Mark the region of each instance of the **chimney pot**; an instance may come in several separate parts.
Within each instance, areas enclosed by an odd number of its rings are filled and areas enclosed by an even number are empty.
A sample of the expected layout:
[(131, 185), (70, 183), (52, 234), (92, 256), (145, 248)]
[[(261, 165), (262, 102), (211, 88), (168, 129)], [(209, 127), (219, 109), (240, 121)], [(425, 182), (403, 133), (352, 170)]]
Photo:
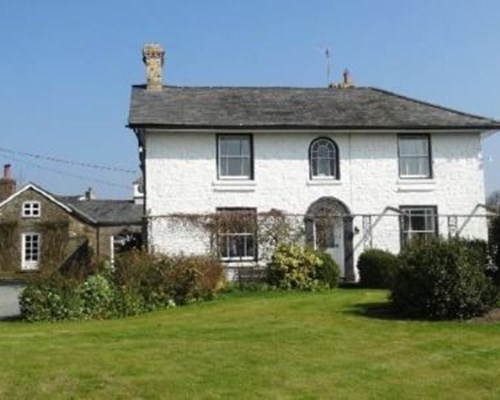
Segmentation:
[(142, 52), (143, 57), (143, 61), (146, 67), (146, 72), (147, 90), (154, 91), (162, 91), (162, 76), (165, 52), (161, 45), (156, 43), (148, 43), (144, 45)]
[(11, 171), (11, 164), (5, 164), (4, 167), (3, 179), (6, 180), (12, 180)]

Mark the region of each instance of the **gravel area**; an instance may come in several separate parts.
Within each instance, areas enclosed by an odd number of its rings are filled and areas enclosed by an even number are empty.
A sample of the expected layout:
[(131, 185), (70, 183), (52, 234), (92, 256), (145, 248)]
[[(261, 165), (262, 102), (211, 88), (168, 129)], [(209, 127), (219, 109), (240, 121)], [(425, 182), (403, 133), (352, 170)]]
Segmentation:
[(17, 316), (20, 312), (19, 303), (18, 297), (24, 286), (22, 284), (12, 283), (0, 283), (0, 320)]

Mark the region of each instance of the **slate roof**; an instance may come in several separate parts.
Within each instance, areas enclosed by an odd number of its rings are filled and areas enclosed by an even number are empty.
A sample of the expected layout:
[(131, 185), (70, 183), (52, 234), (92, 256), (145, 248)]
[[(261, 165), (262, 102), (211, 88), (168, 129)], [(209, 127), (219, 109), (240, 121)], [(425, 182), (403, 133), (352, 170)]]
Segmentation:
[(171, 128), (264, 128), (359, 129), (468, 129), (493, 130), (500, 129), (500, 121), (473, 115), (424, 102), (379, 89), (369, 87), (331, 88), (253, 87), (188, 87), (164, 86), (161, 92), (146, 91), (144, 85), (134, 85), (132, 91), (129, 118), (129, 127), (156, 126)]
[(89, 219), (93, 222), (102, 225), (128, 225), (141, 224), (143, 215), (143, 205), (136, 204), (132, 201), (126, 200), (80, 200), (76, 199), (72, 196), (58, 197), (78, 213)]

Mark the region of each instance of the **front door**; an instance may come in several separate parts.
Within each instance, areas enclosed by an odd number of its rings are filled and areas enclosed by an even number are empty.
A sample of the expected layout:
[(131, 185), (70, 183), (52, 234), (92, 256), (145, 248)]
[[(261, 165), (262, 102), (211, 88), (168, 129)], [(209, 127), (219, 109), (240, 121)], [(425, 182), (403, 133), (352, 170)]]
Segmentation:
[(332, 218), (319, 218), (314, 221), (315, 233), (315, 247), (329, 254), (339, 267), (340, 271), (341, 277), (345, 277), (344, 262), (344, 230), (343, 219), (340, 217), (336, 217)]

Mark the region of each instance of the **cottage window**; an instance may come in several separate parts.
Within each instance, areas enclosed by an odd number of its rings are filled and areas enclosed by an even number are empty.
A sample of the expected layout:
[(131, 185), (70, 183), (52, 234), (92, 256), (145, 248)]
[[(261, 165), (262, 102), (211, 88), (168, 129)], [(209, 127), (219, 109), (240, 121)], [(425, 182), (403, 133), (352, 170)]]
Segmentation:
[(38, 269), (39, 265), (40, 257), (41, 243), (40, 234), (36, 233), (23, 233), (22, 236), (22, 261), (21, 270), (31, 270)]
[(435, 206), (405, 206), (400, 208), (402, 213), (401, 218), (401, 227), (402, 243), (405, 244), (411, 239), (416, 238), (427, 238), (437, 236), (438, 232), (437, 209)]
[(252, 172), (253, 162), (252, 139), (251, 135), (218, 135), (218, 172), (219, 178), (228, 179), (253, 179), (253, 170)]
[(399, 163), (399, 176), (405, 178), (431, 178), (431, 172), (430, 140), (428, 135), (400, 135), (398, 139)]
[(22, 204), (22, 217), (40, 217), (41, 213), (41, 206), (40, 202), (36, 201), (27, 201)]
[(217, 241), (220, 258), (224, 261), (242, 261), (255, 260), (257, 252), (256, 235), (256, 209), (217, 209)]
[(318, 138), (311, 143), (309, 156), (310, 160), (310, 175), (312, 179), (317, 178), (324, 178), (337, 179), (339, 178), (338, 163), (338, 150), (336, 144), (331, 140), (327, 138)]

